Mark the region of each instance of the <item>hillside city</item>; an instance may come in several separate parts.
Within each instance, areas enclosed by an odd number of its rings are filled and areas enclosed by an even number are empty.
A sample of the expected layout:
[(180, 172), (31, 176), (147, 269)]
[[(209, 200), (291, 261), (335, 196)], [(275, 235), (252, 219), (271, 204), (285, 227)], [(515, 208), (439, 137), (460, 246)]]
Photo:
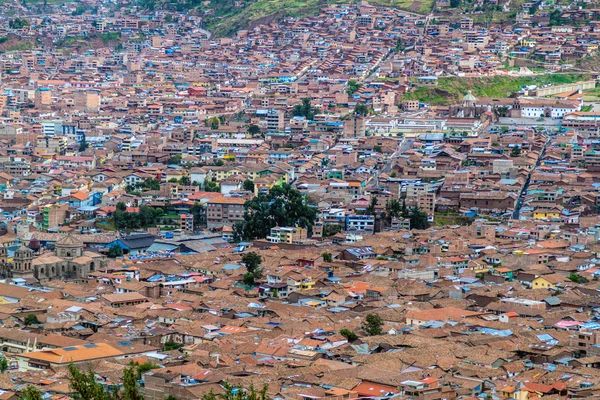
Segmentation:
[(590, 0), (426, 0), (318, 1), (274, 0), (204, 1), (9, 0), (0, 2), (0, 400), (187, 400), (516, 399), (600, 399), (600, 3)]

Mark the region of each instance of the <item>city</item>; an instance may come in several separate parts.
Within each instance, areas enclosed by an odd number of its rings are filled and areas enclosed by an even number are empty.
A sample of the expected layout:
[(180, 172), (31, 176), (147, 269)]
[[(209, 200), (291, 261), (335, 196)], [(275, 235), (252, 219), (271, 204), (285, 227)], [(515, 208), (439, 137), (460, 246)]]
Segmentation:
[(600, 398), (600, 6), (597, 1), (449, 0), (342, 0), (104, 1), (25, 0), (0, 2), (0, 392), (1, 400), (194, 400), (499, 399)]

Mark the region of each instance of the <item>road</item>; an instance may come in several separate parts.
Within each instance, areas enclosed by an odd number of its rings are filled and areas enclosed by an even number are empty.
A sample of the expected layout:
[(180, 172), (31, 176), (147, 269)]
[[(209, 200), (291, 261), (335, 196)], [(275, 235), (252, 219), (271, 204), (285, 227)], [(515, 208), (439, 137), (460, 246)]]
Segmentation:
[(383, 173), (390, 173), (395, 163), (394, 159), (399, 157), (402, 154), (411, 148), (415, 140), (416, 139), (408, 139), (404, 138), (400, 143), (397, 149), (390, 158), (382, 170)]
[(531, 177), (534, 171), (539, 167), (544, 156), (546, 152), (548, 146), (550, 142), (550, 138), (548, 138), (538, 157), (534, 166), (529, 173), (524, 184), (522, 189), (516, 202), (515, 207), (513, 214), (513, 219), (518, 220), (520, 216), (520, 212), (523, 205), (524, 198), (530, 184)]

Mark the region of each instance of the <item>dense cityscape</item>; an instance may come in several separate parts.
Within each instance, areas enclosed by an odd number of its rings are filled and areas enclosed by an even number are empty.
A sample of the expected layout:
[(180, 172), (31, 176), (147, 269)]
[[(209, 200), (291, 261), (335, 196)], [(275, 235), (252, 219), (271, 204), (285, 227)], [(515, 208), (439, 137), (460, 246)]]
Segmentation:
[(597, 1), (533, 0), (214, 0), (210, 1), (118, 0), (0, 0), (0, 400), (187, 400), (516, 399), (600, 398), (600, 5)]

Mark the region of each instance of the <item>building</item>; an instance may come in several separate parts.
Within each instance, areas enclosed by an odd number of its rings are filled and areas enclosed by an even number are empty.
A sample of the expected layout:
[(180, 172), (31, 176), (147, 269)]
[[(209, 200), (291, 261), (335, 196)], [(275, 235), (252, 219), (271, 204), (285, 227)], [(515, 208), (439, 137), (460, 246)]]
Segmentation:
[(188, 214), (180, 214), (180, 229), (187, 233), (190, 233), (194, 231), (194, 218), (192, 215)]
[(352, 231), (374, 233), (375, 229), (375, 216), (371, 215), (347, 215), (345, 219), (345, 231)]
[(207, 226), (209, 229), (216, 228), (220, 228), (224, 226), (232, 226), (237, 222), (243, 221), (245, 199), (240, 197), (231, 197), (221, 196), (211, 200), (207, 204)]
[(67, 202), (63, 204), (51, 204), (44, 206), (43, 211), (42, 229), (47, 230), (56, 229), (64, 224), (67, 219), (69, 206)]
[(95, 111), (99, 110), (101, 98), (99, 92), (94, 90), (88, 90), (76, 92), (75, 97), (75, 106), (78, 110), (91, 111)]
[(267, 132), (280, 132), (284, 131), (285, 127), (284, 113), (279, 110), (274, 109), (270, 109), (267, 113), (267, 118), (266, 116), (267, 124)]
[(271, 229), (270, 235), (266, 238), (272, 243), (283, 243), (292, 244), (301, 242), (307, 239), (307, 230), (303, 228), (297, 227), (275, 227)]
[(135, 345), (131, 342), (125, 340), (112, 343), (90, 343), (82, 345), (65, 347), (48, 350), (38, 351), (20, 354), (17, 358), (20, 371), (39, 370), (53, 369), (61, 367), (65, 367), (71, 364), (78, 364), (87, 363), (98, 360), (114, 358), (121, 359), (143, 354), (156, 349), (141, 345)]
[(78, 241), (74, 236), (67, 234), (57, 241), (55, 245), (55, 251), (44, 253), (36, 257), (32, 250), (23, 246), (16, 250), (13, 258), (13, 262), (4, 264), (2, 270), (2, 275), (6, 277), (27, 278), (34, 278), (41, 282), (46, 282), (55, 279), (88, 279), (89, 273), (107, 266), (108, 261), (104, 255), (92, 252), (84, 251), (82, 242)]

